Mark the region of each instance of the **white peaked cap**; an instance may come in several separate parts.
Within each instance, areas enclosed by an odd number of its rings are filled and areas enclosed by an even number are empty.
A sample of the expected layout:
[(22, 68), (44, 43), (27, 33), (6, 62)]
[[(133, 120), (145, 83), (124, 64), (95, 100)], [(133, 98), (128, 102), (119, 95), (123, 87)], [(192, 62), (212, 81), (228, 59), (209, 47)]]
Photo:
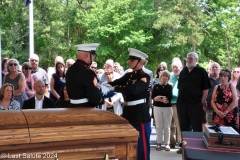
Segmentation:
[(96, 51), (96, 50), (99, 45), (99, 43), (92, 43), (88, 44), (82, 44), (76, 45), (78, 51)]
[(136, 49), (132, 48), (128, 48), (129, 54), (128, 60), (129, 59), (131, 59), (135, 57), (139, 58), (143, 60), (147, 60), (145, 59), (148, 58), (148, 55)]

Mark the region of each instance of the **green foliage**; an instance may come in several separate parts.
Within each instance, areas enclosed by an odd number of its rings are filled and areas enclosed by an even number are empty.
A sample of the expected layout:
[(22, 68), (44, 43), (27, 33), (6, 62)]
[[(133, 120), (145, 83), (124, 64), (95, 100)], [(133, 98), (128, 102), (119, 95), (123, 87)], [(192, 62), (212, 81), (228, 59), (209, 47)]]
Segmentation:
[[(188, 52), (195, 49), (200, 58), (199, 63), (205, 67), (209, 59), (219, 62), (222, 67), (228, 67), (228, 57), (230, 61), (231, 68), (240, 64), (239, 42), (240, 32), (239, 1), (233, 0), (204, 0), (200, 1), (186, 0), (84, 0), (40, 0), (34, 2), (34, 37), (35, 51), (40, 57), (40, 66), (45, 67), (52, 66), (54, 60), (57, 55), (63, 56), (64, 60), (76, 57), (76, 44), (97, 42), (101, 44), (98, 50), (99, 55), (96, 59), (100, 68), (107, 59), (112, 59), (121, 63), (126, 68), (128, 68), (126, 61), (129, 47), (135, 48), (141, 50), (149, 55), (149, 61), (147, 67), (154, 71), (159, 63), (163, 61), (168, 63), (170, 69), (171, 59), (177, 56), (184, 60)], [(13, 57), (18, 59), (22, 63), (28, 60), (29, 50), (29, 38), (28, 7), (23, 6), (23, 1), (9, 0), (0, 0), (0, 23), (2, 39), (2, 57)], [(227, 45), (230, 56), (227, 55)]]

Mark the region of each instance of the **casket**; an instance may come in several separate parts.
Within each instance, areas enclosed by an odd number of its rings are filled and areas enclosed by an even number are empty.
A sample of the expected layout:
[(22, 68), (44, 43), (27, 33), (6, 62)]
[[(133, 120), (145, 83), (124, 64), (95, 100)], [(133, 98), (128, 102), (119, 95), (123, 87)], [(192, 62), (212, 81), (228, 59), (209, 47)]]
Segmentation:
[(105, 159), (106, 155), (111, 159), (126, 160), (130, 160), (137, 159), (137, 148), (138, 132), (125, 119), (110, 112), (91, 108), (72, 108), (70, 109), (52, 109), (32, 110), (10, 111), (0, 111), (0, 148), (1, 154), (0, 159), (18, 159), (22, 158), (33, 159), (52, 159), (65, 160), (69, 159), (73, 160), (98, 159)]
[(220, 126), (220, 129), (215, 126), (206, 125), (203, 137), (204, 142), (208, 149), (215, 150), (234, 151), (239, 152), (240, 150), (240, 134), (233, 129), (232, 127), (228, 126)]

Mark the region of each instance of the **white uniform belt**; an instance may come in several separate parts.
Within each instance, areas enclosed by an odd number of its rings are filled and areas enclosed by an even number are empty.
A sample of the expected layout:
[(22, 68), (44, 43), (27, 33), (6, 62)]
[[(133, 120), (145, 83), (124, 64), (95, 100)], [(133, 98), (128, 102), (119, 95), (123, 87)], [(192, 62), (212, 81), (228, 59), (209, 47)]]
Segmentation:
[(147, 102), (146, 101), (146, 99), (142, 99), (133, 101), (124, 102), (125, 107), (126, 106), (131, 106), (143, 103)]
[(75, 104), (79, 104), (88, 102), (88, 99), (86, 98), (82, 98), (84, 99), (75, 99), (77, 100), (70, 99), (70, 103)]

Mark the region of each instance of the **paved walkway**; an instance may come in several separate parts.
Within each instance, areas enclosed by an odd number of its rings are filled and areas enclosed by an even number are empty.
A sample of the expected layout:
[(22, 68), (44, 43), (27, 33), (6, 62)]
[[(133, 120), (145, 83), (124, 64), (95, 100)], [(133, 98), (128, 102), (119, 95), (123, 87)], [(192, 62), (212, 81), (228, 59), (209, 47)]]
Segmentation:
[[(182, 160), (182, 154), (178, 154), (175, 152), (179, 149), (171, 149), (171, 151), (165, 151), (163, 147), (163, 150), (159, 151), (158, 151), (154, 148), (156, 148), (156, 143), (155, 145), (156, 139), (156, 131), (154, 126), (152, 124), (152, 133), (150, 139), (151, 148), (150, 155), (151, 160)], [(165, 145), (161, 146), (164, 147), (164, 146)]]

